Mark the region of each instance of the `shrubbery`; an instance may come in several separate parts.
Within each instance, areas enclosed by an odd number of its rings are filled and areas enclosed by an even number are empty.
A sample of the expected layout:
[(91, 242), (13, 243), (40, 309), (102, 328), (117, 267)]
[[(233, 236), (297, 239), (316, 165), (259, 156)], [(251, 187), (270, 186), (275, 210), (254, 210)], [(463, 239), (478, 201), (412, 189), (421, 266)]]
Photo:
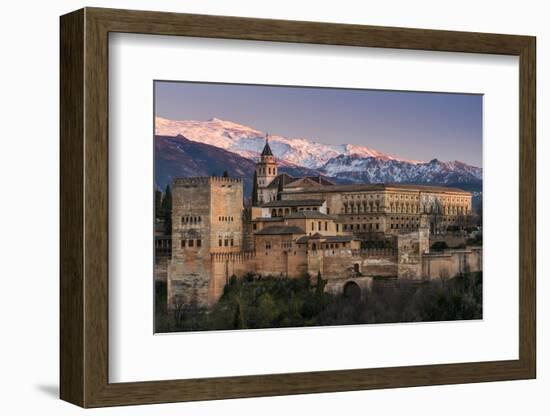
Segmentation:
[(377, 283), (359, 299), (347, 298), (343, 295), (334, 295), (324, 292), (325, 281), (319, 275), (313, 284), (307, 275), (300, 278), (283, 278), (246, 276), (242, 278), (231, 278), (218, 302), (210, 312), (195, 307), (169, 312), (159, 306), (159, 286), (157, 286), (157, 332), (200, 330), (227, 330), (248, 328), (291, 327), (358, 324), (480, 319), (482, 315), (482, 272), (458, 276), (452, 279), (423, 282), (393, 280), (389, 283)]
[(434, 242), (431, 246), (430, 249), (436, 251), (441, 251), (445, 250), (449, 248), (448, 244), (444, 241), (436, 241), (438, 242)]

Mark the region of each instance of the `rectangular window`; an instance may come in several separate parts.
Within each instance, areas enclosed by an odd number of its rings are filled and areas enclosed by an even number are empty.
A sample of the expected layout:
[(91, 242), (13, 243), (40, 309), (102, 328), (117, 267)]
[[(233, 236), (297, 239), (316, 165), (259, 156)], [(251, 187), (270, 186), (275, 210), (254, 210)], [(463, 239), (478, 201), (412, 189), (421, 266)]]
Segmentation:
[(311, 230), (314, 231), (314, 222), (312, 222), (311, 225)]
[(185, 248), (186, 246), (186, 240), (181, 240), (181, 248)]
[(257, 225), (255, 222), (253, 225), (253, 230), (256, 230), (257, 229)]
[(318, 224), (318, 230), (321, 231), (321, 221), (319, 221)]
[(230, 246), (234, 246), (234, 241), (232, 238), (230, 241)]
[(227, 247), (229, 242), (228, 239), (225, 239), (224, 242), (224, 246), (226, 246)]
[(336, 231), (339, 232), (339, 224), (336, 224)]
[(327, 215), (330, 215), (330, 208), (327, 208), (326, 211), (327, 211)]
[(189, 240), (189, 247), (193, 247), (194, 245), (194, 240)]
[(324, 231), (328, 231), (328, 223), (326, 220), (324, 224), (325, 225), (324, 229), (326, 230)]
[(223, 240), (219, 239), (219, 247), (223, 246), (222, 245), (222, 241)]
[(202, 245), (202, 240), (198, 239), (197, 242), (197, 247), (201, 247)]

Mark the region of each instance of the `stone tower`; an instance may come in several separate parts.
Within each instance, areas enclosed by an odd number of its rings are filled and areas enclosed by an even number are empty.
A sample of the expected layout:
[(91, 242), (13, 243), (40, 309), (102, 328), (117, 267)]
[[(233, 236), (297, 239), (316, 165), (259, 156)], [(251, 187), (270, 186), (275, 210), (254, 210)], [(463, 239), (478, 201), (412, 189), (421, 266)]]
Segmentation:
[(256, 170), (258, 197), (258, 203), (261, 204), (268, 202), (273, 198), (272, 193), (266, 192), (266, 189), (277, 176), (278, 174), (277, 169), (277, 165), (275, 158), (269, 145), (269, 140), (266, 134), (266, 142), (259, 161), (256, 165)]
[(190, 305), (195, 303), (199, 305), (209, 305), (216, 296), (215, 292), (219, 289), (216, 282), (211, 280), (211, 253), (235, 253), (241, 251), (243, 238), (243, 183), (241, 179), (217, 177), (176, 178), (173, 184), (172, 207), (172, 257), (168, 270), (168, 302), (173, 306), (180, 304)]

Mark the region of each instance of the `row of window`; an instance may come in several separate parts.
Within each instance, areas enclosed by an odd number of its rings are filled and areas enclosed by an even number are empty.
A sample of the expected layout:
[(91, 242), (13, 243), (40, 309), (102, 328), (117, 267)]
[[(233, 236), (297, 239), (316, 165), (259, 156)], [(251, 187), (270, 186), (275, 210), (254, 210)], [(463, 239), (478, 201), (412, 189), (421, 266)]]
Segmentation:
[[(323, 227), (322, 226), (323, 222), (322, 221), (318, 221), (317, 228), (318, 231), (321, 231)], [(328, 231), (328, 222), (326, 221), (324, 221), (324, 231)], [(311, 231), (315, 231), (315, 222), (312, 221), (311, 226)]]
[(268, 167), (266, 171), (266, 168), (259, 168), (258, 170), (258, 174), (262, 174), (265, 175), (267, 171), (268, 176), (269, 175), (276, 175), (277, 173), (277, 171), (275, 167), (274, 168)]
[(234, 222), (234, 217), (232, 216), (219, 216), (218, 219), (219, 222)]
[[(361, 199), (361, 198), (365, 199), (367, 198), (367, 194), (353, 194), (351, 195), (345, 195), (344, 194), (343, 199), (356, 199), (354, 198)], [(377, 195), (373, 196), (372, 194), (369, 194), (368, 196), (371, 200), (373, 197), (377, 199), (381, 196), (379, 195)]]
[(344, 203), (343, 212), (346, 213), (370, 212), (379, 212), (380, 210), (380, 205), (378, 201), (375, 203), (356, 203), (358, 204), (353, 203), (347, 204), (349, 203)]
[[(316, 243), (312, 243), (312, 250), (315, 251), (319, 248), (320, 249), (337, 249), (341, 247), (344, 248), (348, 247), (346, 242), (341, 242), (343, 243), (320, 243), (318, 248)], [(287, 249), (293, 248), (292, 247), (292, 241), (283, 241), (282, 246), (282, 248)], [(265, 250), (271, 250), (272, 246), (271, 241), (266, 241), (265, 244)], [(296, 252), (293, 253), (296, 254)], [(307, 255), (307, 250), (306, 253)]]
[(231, 239), (219, 239), (218, 243), (219, 247), (225, 246), (226, 247), (230, 246), (233, 247), (234, 245), (234, 241), (231, 237)]
[(157, 248), (170, 248), (171, 246), (171, 240), (169, 239), (158, 239), (157, 241), (156, 239), (155, 246)]
[(402, 224), (396, 223), (391, 223), (390, 226), (391, 229), (400, 229), (398, 228), (405, 229), (409, 229), (413, 227), (417, 227), (419, 223), (413, 224), (406, 223)]
[(183, 248), (190, 247), (188, 248), (195, 247), (201, 247), (202, 245), (202, 240), (200, 239), (195, 239), (197, 240), (192, 239), (189, 239), (185, 240), (181, 240), (181, 248)]
[[(181, 223), (184, 224), (194, 224), (201, 223), (202, 221), (202, 217), (200, 216), (182, 216), (181, 219)], [(219, 216), (218, 219), (219, 222), (234, 222), (234, 217), (232, 216)]]
[(201, 223), (202, 221), (202, 217), (200, 216), (184, 216), (182, 217), (181, 218), (181, 223), (183, 224), (187, 224), (191, 223), (192, 224)]
[[(276, 209), (272, 209), (271, 214), (272, 217), (277, 217), (289, 215), (292, 212), (297, 212), (295, 211), (291, 211), (291, 209), (289, 208), (280, 208)], [(309, 207), (303, 208), (305, 207), (301, 207), (296, 211), (318, 211), (318, 207)]]
[(369, 230), (370, 231), (375, 230), (379, 230), (379, 225), (377, 222), (376, 224), (370, 223), (368, 224), (364, 223), (362, 224), (344, 224), (343, 226), (343, 230), (346, 231), (365, 231)]
[[(375, 194), (377, 195), (369, 194), (353, 194), (349, 195), (343, 195), (343, 200), (350, 199), (367, 199), (367, 197), (370, 199), (379, 199), (381, 195)], [(418, 195), (388, 195), (388, 199), (393, 200), (420, 200)], [(458, 197), (452, 197), (447, 199), (447, 198), (442, 200), (443, 203), (454, 202), (464, 203), (467, 202), (467, 199)]]
[(321, 243), (320, 242), (319, 247), (317, 247), (316, 243), (313, 243), (312, 246), (312, 250), (315, 251), (319, 248), (320, 250), (325, 249), (336, 249), (340, 248), (340, 244), (342, 248), (346, 248), (347, 247), (347, 243), (345, 242), (340, 243)]

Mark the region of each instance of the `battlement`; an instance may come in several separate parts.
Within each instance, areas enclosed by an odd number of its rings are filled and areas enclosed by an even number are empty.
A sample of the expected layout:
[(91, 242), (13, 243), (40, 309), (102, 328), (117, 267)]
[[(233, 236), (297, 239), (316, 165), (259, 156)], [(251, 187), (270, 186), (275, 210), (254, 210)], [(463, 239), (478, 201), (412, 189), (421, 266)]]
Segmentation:
[(219, 263), (223, 263), (227, 261), (236, 262), (238, 263), (247, 261), (255, 258), (256, 254), (254, 251), (240, 251), (242, 252), (219, 253), (211, 253), (211, 258), (212, 262)]
[(173, 183), (174, 187), (181, 187), (197, 185), (205, 185), (211, 183), (224, 183), (222, 184), (231, 183), (242, 183), (242, 178), (220, 177), (208, 177), (190, 177), (174, 178)]

